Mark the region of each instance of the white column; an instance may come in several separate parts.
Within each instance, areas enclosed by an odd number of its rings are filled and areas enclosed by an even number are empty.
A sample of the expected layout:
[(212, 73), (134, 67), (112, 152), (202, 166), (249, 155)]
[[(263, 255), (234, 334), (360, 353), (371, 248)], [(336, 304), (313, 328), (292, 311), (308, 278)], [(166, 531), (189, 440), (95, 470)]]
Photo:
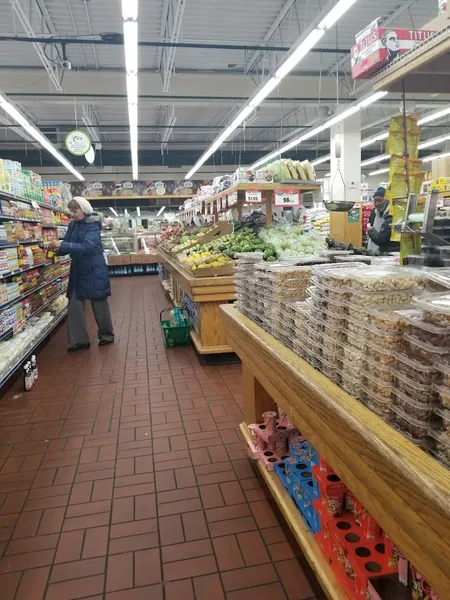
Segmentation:
[(337, 160), (335, 156), (335, 144), (336, 134), (339, 134), (341, 148), (340, 169), (346, 188), (346, 200), (355, 202), (360, 200), (361, 164), (361, 151), (360, 147), (361, 139), (361, 117), (359, 111), (331, 128), (331, 169), (332, 195), (333, 201), (344, 200), (344, 188), (341, 177), (337, 171)]

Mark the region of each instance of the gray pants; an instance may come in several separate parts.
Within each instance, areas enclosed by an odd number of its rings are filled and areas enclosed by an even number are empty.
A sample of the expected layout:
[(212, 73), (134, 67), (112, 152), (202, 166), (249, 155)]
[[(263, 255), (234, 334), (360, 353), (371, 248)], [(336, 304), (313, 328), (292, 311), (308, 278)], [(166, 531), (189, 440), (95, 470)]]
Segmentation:
[[(87, 326), (85, 310), (85, 302), (77, 299), (73, 294), (69, 301), (67, 326), (69, 347), (78, 344), (89, 344), (90, 340)], [(98, 337), (100, 341), (106, 341), (110, 342), (114, 340), (114, 333), (109, 306), (107, 297), (103, 299), (91, 300), (91, 305), (98, 328)]]

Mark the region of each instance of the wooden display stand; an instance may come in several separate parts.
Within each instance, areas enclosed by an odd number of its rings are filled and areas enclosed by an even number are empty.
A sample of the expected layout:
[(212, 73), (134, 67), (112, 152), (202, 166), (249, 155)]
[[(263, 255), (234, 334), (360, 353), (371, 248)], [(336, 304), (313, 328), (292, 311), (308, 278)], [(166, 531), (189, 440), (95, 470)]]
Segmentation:
[(359, 248), (362, 246), (362, 230), (361, 209), (361, 205), (357, 205), (349, 212), (329, 212), (330, 224), (330, 238), (348, 244), (352, 243), (354, 247)]
[(164, 264), (167, 275), (172, 278), (175, 302), (181, 300), (175, 297), (176, 283), (188, 295), (191, 300), (197, 304), (198, 318), (198, 334), (191, 329), (191, 339), (196, 349), (199, 354), (214, 354), (229, 353), (233, 351), (227, 342), (224, 331), (219, 308), (222, 303), (235, 301), (236, 297), (234, 274), (214, 277), (199, 277), (189, 273), (177, 260), (161, 250), (161, 260)]
[[(276, 403), (314, 446), (407, 557), (417, 568), (442, 599), (449, 597), (450, 583), (450, 471), (408, 440), (401, 434), (363, 405), (301, 359), (232, 306), (221, 306), (226, 338), (243, 362), (244, 411), (244, 423), (241, 427), (244, 436), (249, 435), (246, 425), (260, 421), (262, 412), (274, 409)], [(327, 596), (333, 600), (346, 599), (331, 569), (314, 540), (299, 520), (299, 513), (275, 476), (258, 463), (260, 470)]]

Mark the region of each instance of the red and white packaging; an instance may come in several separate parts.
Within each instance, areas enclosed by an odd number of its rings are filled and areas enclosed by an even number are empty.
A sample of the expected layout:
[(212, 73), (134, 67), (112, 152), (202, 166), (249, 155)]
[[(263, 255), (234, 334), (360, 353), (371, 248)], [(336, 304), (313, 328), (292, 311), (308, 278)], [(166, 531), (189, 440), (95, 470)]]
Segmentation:
[(378, 26), (378, 18), (356, 35), (356, 44), (351, 50), (352, 79), (367, 79), (394, 60), (398, 56), (406, 53), (435, 33), (434, 31), (392, 28), (384, 28)]

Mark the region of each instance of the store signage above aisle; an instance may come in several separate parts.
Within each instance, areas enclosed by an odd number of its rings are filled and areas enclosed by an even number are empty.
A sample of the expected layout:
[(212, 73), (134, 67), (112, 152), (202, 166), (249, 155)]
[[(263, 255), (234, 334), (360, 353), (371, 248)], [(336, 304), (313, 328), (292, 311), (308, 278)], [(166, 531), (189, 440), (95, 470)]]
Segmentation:
[(145, 180), (147, 181), (126, 181), (122, 182), (116, 181), (88, 181), (71, 183), (71, 191), (73, 196), (83, 196), (89, 199), (97, 199), (134, 198), (165, 198), (170, 197), (189, 198), (196, 194), (200, 187), (209, 182), (200, 180), (192, 181), (177, 181), (173, 180), (157, 181)]
[(262, 204), (262, 192), (259, 190), (246, 190), (245, 193), (245, 203), (248, 204)]
[(228, 206), (232, 206), (238, 203), (238, 195), (237, 191), (236, 191), (229, 195), (228, 196)]
[(65, 142), (65, 146), (68, 151), (72, 154), (76, 156), (83, 156), (87, 154), (91, 148), (91, 141), (89, 137), (85, 132), (77, 130), (73, 130), (66, 135)]
[(292, 207), (300, 205), (300, 193), (296, 190), (292, 190), (287, 189), (283, 190), (274, 190), (274, 201), (275, 207)]

